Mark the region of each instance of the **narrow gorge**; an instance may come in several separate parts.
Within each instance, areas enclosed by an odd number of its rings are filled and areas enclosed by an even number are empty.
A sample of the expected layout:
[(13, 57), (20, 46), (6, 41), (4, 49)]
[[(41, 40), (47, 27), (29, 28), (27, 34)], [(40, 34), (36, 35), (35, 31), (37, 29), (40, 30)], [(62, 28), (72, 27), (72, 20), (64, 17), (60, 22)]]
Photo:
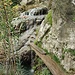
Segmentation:
[[(0, 9), (2, 11), (0, 12), (2, 17), (0, 17), (1, 21), (0, 22), (1, 27), (0, 28), (1, 29), (0, 32), (1, 41), (0, 48), (0, 66), (2, 70), (1, 64), (2, 65), (4, 66), (3, 69), (6, 68), (5, 73), (1, 74), (1, 75), (75, 75), (75, 0), (37, 0), (22, 0), (18, 1), (18, 0), (15, 2), (14, 0), (10, 0), (7, 4), (2, 5), (4, 10)], [(7, 17), (7, 13), (9, 13), (9, 10), (6, 9), (6, 6), (8, 6), (8, 8), (11, 5), (12, 10), (16, 12), (13, 15), (13, 16), (10, 14), (12, 16), (9, 20), (9, 14)], [(59, 71), (61, 72), (60, 74), (57, 70), (58, 68), (62, 70)], [(13, 74), (11, 73), (12, 69), (13, 71), (15, 73)], [(53, 67), (48, 67), (48, 65), (50, 65)], [(55, 64), (57, 67), (54, 68)], [(4, 23), (6, 25), (3, 27)], [(3, 11), (5, 14), (2, 14)], [(16, 72), (13, 70), (16, 69)], [(5, 17), (4, 19), (4, 15), (6, 15)], [(51, 63), (51, 60), (52, 61), (54, 62)], [(9, 4), (9, 6), (6, 5)], [(17, 15), (17, 16), (14, 15), (18, 14)], [(2, 28), (6, 27), (5, 28), (5, 29)], [(18, 67), (16, 66), (17, 64), (18, 66)], [(12, 1), (11, 3), (9, 2)], [(1, 69), (0, 72), (2, 71)], [(2, 21), (3, 19), (3, 23)], [(9, 65), (10, 63), (10, 67)], [(11, 25), (8, 25), (9, 24)], [(50, 64), (49, 62), (50, 61)], [(56, 73), (57, 71), (57, 74)]]

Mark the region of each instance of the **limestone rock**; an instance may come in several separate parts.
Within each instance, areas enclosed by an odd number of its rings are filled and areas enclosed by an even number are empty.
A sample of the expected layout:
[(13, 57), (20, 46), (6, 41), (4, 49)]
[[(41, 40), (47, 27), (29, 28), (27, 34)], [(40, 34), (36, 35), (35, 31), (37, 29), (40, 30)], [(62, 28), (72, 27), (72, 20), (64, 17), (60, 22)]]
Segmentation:
[(38, 41), (42, 38), (48, 29), (50, 29), (51, 26), (47, 24), (45, 26), (44, 22), (44, 20), (41, 24), (38, 36)]

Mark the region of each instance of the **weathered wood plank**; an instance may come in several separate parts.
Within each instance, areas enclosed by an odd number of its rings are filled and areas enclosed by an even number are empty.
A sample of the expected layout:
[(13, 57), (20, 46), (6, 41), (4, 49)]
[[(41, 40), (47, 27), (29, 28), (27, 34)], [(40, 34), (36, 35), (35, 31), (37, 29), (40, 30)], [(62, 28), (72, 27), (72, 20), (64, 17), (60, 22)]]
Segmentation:
[(60, 67), (56, 62), (52, 59), (51, 58), (49, 55), (45, 55), (39, 52), (40, 49), (38, 49), (40, 48), (33, 44), (30, 44), (30, 46), (35, 52), (43, 61), (49, 69), (53, 75), (67, 75)]

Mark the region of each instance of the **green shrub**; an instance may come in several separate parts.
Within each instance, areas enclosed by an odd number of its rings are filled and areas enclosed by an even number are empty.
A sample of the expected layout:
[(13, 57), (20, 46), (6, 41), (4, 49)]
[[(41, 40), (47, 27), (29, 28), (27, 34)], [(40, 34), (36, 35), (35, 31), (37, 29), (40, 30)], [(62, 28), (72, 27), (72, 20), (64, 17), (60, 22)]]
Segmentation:
[(52, 59), (58, 63), (60, 63), (60, 60), (59, 59), (55, 54), (51, 53), (50, 55)]
[(75, 56), (75, 50), (71, 49), (65, 49), (67, 48), (63, 49), (64, 54), (65, 52), (69, 53), (74, 56)]
[(47, 49), (42, 49), (47, 53), (45, 54), (50, 54)]
[(54, 54), (52, 58), (58, 63), (60, 63), (60, 62), (57, 56), (55, 55)]
[(40, 41), (35, 40), (34, 43), (36, 45), (41, 48), (42, 48), (42, 42)]
[(41, 75), (52, 75), (50, 71), (49, 71), (46, 67), (42, 69)]
[(36, 31), (36, 36), (37, 36), (39, 32), (39, 28), (37, 28)]
[(36, 61), (37, 63), (33, 68), (35, 71), (34, 75), (52, 75), (48, 68), (46, 67), (41, 59), (37, 57)]
[(50, 10), (46, 17), (45, 23), (50, 23), (48, 24), (52, 25), (52, 10)]

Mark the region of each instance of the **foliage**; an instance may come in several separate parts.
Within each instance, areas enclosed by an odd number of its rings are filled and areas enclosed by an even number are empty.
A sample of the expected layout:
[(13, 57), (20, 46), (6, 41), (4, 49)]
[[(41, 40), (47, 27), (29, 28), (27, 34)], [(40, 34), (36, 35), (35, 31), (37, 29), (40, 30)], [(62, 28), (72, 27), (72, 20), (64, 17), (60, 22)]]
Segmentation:
[[(1, 66), (0, 71), (0, 75), (6, 75), (6, 69), (5, 68), (1, 63), (0, 68)], [(12, 71), (11, 69), (8, 75), (14, 75), (13, 69)]]
[(64, 55), (66, 52), (71, 54), (71, 56), (75, 56), (75, 50), (71, 49), (63, 48), (62, 60), (63, 60), (65, 56)]
[(42, 48), (42, 41), (39, 41), (35, 40), (34, 43), (36, 45), (41, 48)]
[(15, 13), (11, 16), (15, 17), (19, 16), (19, 11), (18, 11), (20, 7), (19, 5), (16, 5), (11, 8), (13, 13)]
[[(9, 75), (25, 75), (24, 72), (24, 68), (22, 68), (21, 63), (19, 59), (16, 60), (16, 66), (17, 64), (16, 69), (14, 74), (13, 68), (11, 69), (10, 70), (8, 74)], [(5, 71), (6, 71), (5, 67), (1, 64), (0, 65), (0, 75), (6, 75)]]
[(35, 66), (33, 66), (34, 71), (35, 69), (43, 64), (43, 61), (39, 58), (36, 57), (36, 60), (37, 64), (35, 64)]
[(63, 51), (64, 54), (65, 52), (69, 53), (73, 56), (75, 56), (75, 50), (71, 49), (64, 48)]
[(36, 46), (38, 41), (36, 40), (35, 40), (34, 43)]
[(35, 71), (34, 75), (53, 75), (51, 73), (45, 65), (41, 59), (37, 57), (36, 60), (37, 64), (36, 65), (35, 64), (33, 68)]
[[(7, 63), (7, 64), (4, 64), (5, 69), (1, 69), (7, 72), (5, 72), (5, 75), (7, 74), (7, 75), (14, 75), (16, 70), (15, 65), (16, 66), (15, 58), (14, 57), (16, 56), (14, 55), (15, 48), (14, 45), (15, 45), (14, 41), (16, 39), (14, 33), (13, 25), (11, 25), (11, 21), (12, 21), (13, 15), (15, 13), (12, 11), (12, 9), (11, 9), (11, 0), (2, 0), (0, 1), (0, 7), (2, 8), (0, 9), (0, 41), (2, 41), (3, 42), (3, 47), (6, 55), (6, 60), (5, 60), (5, 63)], [(11, 59), (13, 62), (12, 63), (8, 61), (10, 60), (11, 57), (11, 52), (12, 52), (12, 59)], [(13, 69), (15, 69), (13, 70)], [(7, 67), (6, 66), (7, 66)], [(14, 71), (15, 70), (15, 71)]]
[(17, 67), (16, 65), (17, 69), (16, 68), (17, 71), (16, 72), (17, 74), (15, 75), (19, 74), (17, 75), (26, 75), (24, 73), (24, 69), (22, 65), (21, 64), (21, 60), (20, 62), (19, 58), (17, 58), (16, 63)]
[(57, 63), (61, 63), (60, 62), (59, 58), (55, 55), (53, 53), (52, 57)]
[(42, 49), (47, 53), (45, 54), (50, 54), (47, 49)]
[(36, 31), (36, 36), (37, 36), (39, 32), (39, 28), (37, 28)]
[(50, 71), (45, 67), (40, 71), (38, 71), (37, 70), (36, 75), (52, 75)]
[(47, 15), (46, 18), (45, 23), (50, 23), (48, 24), (52, 25), (52, 10), (50, 10)]

